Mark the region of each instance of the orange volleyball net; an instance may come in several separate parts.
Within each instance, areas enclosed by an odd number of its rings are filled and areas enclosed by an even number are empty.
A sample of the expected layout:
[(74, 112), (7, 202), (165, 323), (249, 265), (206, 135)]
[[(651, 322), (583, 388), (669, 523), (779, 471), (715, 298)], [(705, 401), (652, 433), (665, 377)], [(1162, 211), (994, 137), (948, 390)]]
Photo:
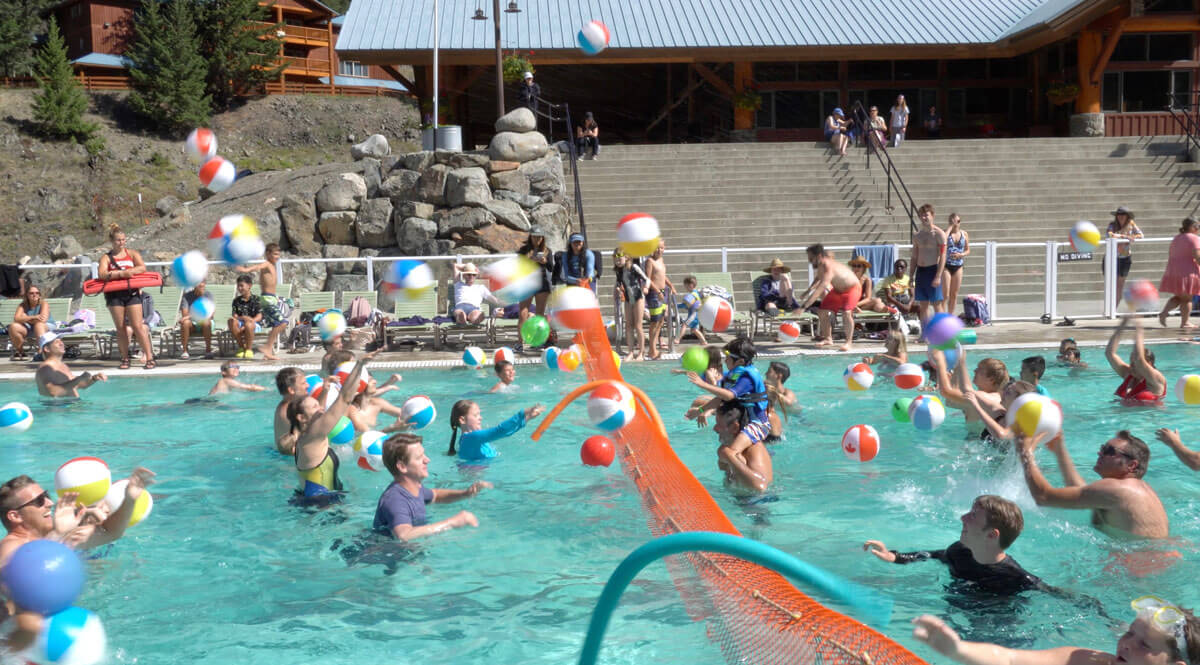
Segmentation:
[[(797, 663), (884, 665), (913, 665), (925, 662), (907, 649), (863, 623), (828, 608), (801, 592), (780, 574), (740, 558), (711, 552), (693, 552), (666, 558), (667, 568), (691, 618), (707, 622), (707, 634), (720, 648), (728, 663), (782, 664)], [(612, 434), (622, 468), (638, 487), (651, 533), (656, 536), (692, 531), (710, 531), (741, 535), (700, 482), (676, 456), (666, 436), (664, 424), (646, 395), (634, 386), (629, 386), (639, 406), (634, 421)], [(584, 364), (590, 382), (572, 391), (549, 413), (531, 437), (536, 441), (571, 400), (586, 394), (602, 380), (622, 380), (603, 326), (597, 325), (575, 337), (584, 352)]]

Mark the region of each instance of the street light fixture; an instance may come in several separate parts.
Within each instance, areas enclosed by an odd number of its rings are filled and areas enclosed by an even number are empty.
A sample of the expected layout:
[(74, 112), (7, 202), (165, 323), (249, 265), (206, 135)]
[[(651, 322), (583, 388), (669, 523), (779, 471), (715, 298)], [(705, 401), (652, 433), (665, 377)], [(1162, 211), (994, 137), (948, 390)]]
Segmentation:
[[(500, 0), (493, 0), (493, 15), (495, 38), (495, 54), (497, 99), (497, 118), (503, 116), (505, 112), (502, 50), (501, 45), (500, 10)], [(510, 0), (503, 13), (515, 14), (521, 12), (516, 0)], [(477, 8), (472, 20), (484, 20), (488, 18), (482, 8)]]

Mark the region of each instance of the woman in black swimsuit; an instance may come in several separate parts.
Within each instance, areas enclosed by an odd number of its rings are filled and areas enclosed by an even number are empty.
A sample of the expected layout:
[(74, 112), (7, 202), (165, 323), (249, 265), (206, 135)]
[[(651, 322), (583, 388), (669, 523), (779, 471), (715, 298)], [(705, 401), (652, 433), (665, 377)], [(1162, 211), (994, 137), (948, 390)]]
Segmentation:
[[(154, 369), (156, 365), (148, 331), (143, 322), (140, 288), (105, 292), (105, 300), (112, 317), (117, 333), (118, 344), (121, 354), (119, 369), (128, 369), (130, 365), (129, 346), (130, 342), (127, 325), (131, 326), (139, 345), (146, 357), (145, 369)], [(126, 235), (116, 223), (109, 226), (109, 238), (112, 244), (112, 250), (101, 257), (98, 270), (100, 279), (105, 280), (127, 279), (147, 271), (140, 252), (126, 248)]]

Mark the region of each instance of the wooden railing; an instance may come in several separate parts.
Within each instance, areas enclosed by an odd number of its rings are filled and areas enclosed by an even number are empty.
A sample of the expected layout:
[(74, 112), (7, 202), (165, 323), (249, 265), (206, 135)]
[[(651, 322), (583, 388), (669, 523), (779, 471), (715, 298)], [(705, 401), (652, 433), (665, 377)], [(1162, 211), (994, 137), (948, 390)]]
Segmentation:
[(329, 40), (329, 35), (327, 30), (322, 28), (311, 28), (300, 26), (286, 25), (279, 25), (263, 22), (256, 22), (256, 25), (261, 28), (270, 28), (277, 31), (282, 30), (285, 41), (293, 41), (297, 40), (311, 44), (316, 43), (323, 44), (327, 44)]
[(107, 76), (89, 75), (81, 73), (76, 77), (85, 89), (90, 91), (99, 90), (125, 90), (130, 88), (130, 78), (125, 75)]
[(322, 59), (309, 58), (289, 56), (285, 56), (280, 59), (282, 63), (287, 65), (288, 71), (297, 70), (302, 70), (308, 72), (315, 72), (321, 74), (328, 74), (330, 67), (330, 61)]
[(327, 84), (287, 81), (282, 84), (276, 81), (265, 83), (266, 94), (310, 94), (354, 96), (369, 96), (378, 97), (382, 96), (403, 97), (409, 96), (407, 92), (378, 87), (342, 86), (331, 86)]

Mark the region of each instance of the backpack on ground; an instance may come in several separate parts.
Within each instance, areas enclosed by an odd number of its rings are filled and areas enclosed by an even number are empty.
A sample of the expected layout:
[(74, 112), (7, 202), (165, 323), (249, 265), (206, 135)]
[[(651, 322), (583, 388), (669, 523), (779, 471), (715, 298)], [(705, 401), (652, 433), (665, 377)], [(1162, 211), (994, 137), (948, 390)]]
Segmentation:
[(367, 324), (372, 312), (372, 308), (367, 299), (361, 296), (355, 296), (351, 302), (346, 314), (346, 319), (349, 326), (354, 327), (363, 327)]
[(983, 295), (973, 294), (963, 297), (963, 312), (962, 317), (967, 326), (976, 326), (990, 324), (991, 318), (989, 305)]

